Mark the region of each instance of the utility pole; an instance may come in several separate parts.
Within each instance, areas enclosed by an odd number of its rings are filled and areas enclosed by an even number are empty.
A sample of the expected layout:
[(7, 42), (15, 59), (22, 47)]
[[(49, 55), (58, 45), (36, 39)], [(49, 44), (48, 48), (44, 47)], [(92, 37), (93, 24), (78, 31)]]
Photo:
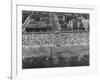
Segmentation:
[[(50, 54), (50, 66), (51, 68), (53, 64), (52, 55), (53, 57), (52, 53), (52, 49), (50, 45), (49, 44)], [(52, 31), (53, 26), (52, 21), (52, 13), (49, 13), (49, 25)], [(51, 31), (49, 31), (49, 38), (51, 41)]]

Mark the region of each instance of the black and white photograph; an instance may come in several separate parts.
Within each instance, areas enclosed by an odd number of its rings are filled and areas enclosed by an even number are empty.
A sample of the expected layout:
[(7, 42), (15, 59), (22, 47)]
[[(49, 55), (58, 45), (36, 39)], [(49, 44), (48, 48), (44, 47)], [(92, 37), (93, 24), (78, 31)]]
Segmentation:
[(89, 44), (90, 40), (89, 41), (90, 25), (90, 14), (88, 13), (81, 13), (63, 12), (54, 12), (42, 11), (26, 10), (22, 10), (22, 69), (28, 69), (43, 68), (47, 68), (68, 67), (75, 67), (90, 66), (90, 55), (91, 55), (89, 50), (90, 46)]
[(96, 63), (98, 58), (97, 57), (97, 45), (96, 47), (97, 41), (97, 28), (96, 24), (97, 20), (96, 15), (96, 8), (92, 6), (88, 6), (82, 5), (84, 6), (78, 5), (55, 4), (51, 4), (49, 3), (47, 4), (43, 4), (19, 2), (17, 4), (15, 1), (15, 5), (13, 2), (12, 15), (12, 52), (11, 56), (12, 62), (11, 64), (12, 80), (16, 80), (39, 79), (46, 78), (44, 79), (55, 77), (60, 78), (58, 77), (63, 77), (67, 78), (71, 76), (75, 76), (79, 77), (85, 75), (92, 74), (96, 73), (97, 69), (97, 65)]

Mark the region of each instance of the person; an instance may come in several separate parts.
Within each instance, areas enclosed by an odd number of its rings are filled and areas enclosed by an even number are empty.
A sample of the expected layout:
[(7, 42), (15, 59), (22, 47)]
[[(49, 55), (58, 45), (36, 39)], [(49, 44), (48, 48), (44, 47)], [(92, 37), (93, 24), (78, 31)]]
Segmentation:
[(79, 29), (80, 31), (85, 30), (83, 26), (83, 24), (80, 18), (79, 23), (80, 21)]
[(77, 19), (75, 17), (73, 20), (73, 29), (76, 30), (78, 29), (77, 24)]

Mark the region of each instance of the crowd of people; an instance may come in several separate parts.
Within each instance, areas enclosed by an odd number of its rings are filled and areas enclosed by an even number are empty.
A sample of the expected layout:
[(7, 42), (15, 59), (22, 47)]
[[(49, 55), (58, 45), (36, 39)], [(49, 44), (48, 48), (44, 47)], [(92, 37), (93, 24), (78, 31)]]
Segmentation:
[(62, 46), (68, 46), (83, 45), (89, 45), (89, 34), (87, 33), (66, 33), (58, 34), (54, 34), (50, 33), (52, 34), (35, 34), (23, 35), (23, 39), (22, 37), (23, 42), (22, 40), (24, 46), (28, 46), (32, 47), (38, 45), (42, 46), (45, 45), (50, 45), (51, 44), (56, 45), (60, 44)]

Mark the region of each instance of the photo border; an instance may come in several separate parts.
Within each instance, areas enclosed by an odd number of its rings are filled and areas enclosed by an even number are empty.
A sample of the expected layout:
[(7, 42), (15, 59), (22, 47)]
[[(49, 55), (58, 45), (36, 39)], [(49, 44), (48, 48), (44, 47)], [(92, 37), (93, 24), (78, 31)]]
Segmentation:
[[(12, 71), (15, 69), (12, 69), (14, 65), (13, 64), (12, 59), (13, 61), (13, 54), (12, 56), (13, 50), (12, 52), (12, 47), (11, 48), (12, 53), (11, 51), (11, 71), (12, 79), (16, 77), (17, 75), (18, 77), (18, 54), (17, 53), (18, 53), (17, 49), (18, 51), (17, 47), (18, 49), (18, 41), (17, 43), (18, 39), (18, 34), (17, 33), (18, 33), (17, 29), (18, 31), (17, 27), (18, 23), (17, 25), (18, 21), (17, 17), (18, 19), (17, 8), (19, 6), (23, 6), (22, 4), (16, 4), (16, 67), (16, 71)], [(28, 6), (34, 6), (38, 7), (36, 6), (43, 7), (51, 7), (54, 8), (52, 7), (61, 8), (72, 8), (70, 7), (66, 7), (52, 6), (45, 6), (33, 5), (26, 5)], [(74, 9), (83, 9), (96, 10), (93, 8), (75, 8), (71, 7)], [(11, 35), (11, 42), (12, 44), (10, 45), (13, 45), (12, 40), (13, 42), (13, 36)], [(13, 33), (13, 29), (12, 28), (13, 24), (12, 23), (11, 30), (11, 34)], [(12, 17), (11, 15), (11, 22), (13, 22), (13, 18), (12, 20), (13, 16)], [(13, 75), (13, 73), (16, 73), (16, 75)], [(12, 16), (13, 15), (13, 11), (12, 9)], [(25, 4), (24, 7), (25, 6), (26, 6)], [(89, 33), (89, 35), (90, 35), (90, 34)], [(90, 45), (89, 44), (89, 46), (90, 46)]]

